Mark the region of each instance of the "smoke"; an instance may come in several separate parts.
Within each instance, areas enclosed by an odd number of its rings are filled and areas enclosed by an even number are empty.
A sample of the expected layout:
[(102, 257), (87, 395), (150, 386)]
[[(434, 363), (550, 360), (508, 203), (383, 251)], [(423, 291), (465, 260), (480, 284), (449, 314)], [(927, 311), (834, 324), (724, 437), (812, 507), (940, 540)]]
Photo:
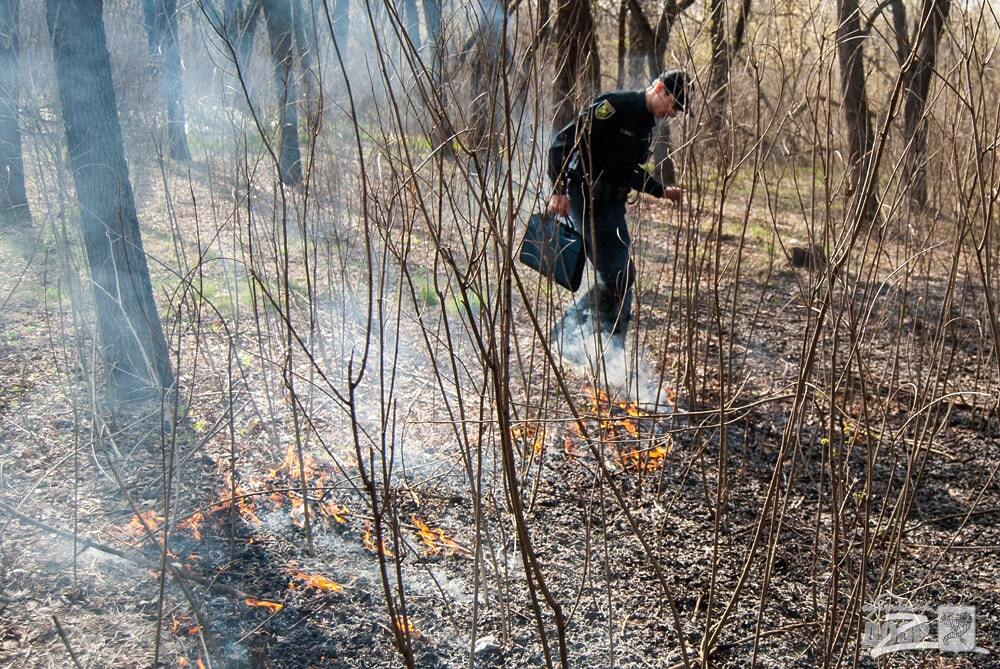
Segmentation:
[(561, 356), (565, 367), (576, 373), (593, 379), (599, 387), (605, 388), (609, 397), (632, 402), (651, 412), (671, 412), (667, 389), (660, 386), (660, 378), (653, 363), (653, 357), (646, 347), (636, 342), (636, 336), (613, 337), (601, 331), (600, 325), (596, 323), (589, 304), (588, 291), (581, 289), (580, 295), (567, 310), (568, 315), (554, 334), (553, 345)]

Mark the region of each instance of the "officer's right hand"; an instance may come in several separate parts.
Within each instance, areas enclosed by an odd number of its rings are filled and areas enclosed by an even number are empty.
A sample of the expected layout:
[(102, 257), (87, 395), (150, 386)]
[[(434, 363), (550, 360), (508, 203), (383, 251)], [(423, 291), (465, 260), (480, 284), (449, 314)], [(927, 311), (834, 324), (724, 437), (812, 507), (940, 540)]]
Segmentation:
[(568, 216), (570, 212), (569, 197), (564, 194), (553, 193), (550, 198), (548, 208), (550, 214), (561, 216)]

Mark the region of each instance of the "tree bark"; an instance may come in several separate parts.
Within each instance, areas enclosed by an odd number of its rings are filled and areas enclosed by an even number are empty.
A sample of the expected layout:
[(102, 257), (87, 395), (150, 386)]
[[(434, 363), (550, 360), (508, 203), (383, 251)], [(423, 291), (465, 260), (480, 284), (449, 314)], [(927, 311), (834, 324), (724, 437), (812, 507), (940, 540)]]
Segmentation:
[(419, 24), (419, 17), (416, 0), (397, 0), (397, 11), (404, 26), (408, 37), (416, 49), (419, 49), (421, 45), (421, 40)]
[(711, 0), (710, 25), (710, 33), (711, 55), (707, 101), (709, 116), (716, 131), (721, 131), (724, 121), (730, 65), (730, 52), (725, 33), (727, 17), (725, 0)]
[(594, 95), (600, 80), (600, 62), (595, 40), (594, 23), (589, 0), (564, 0), (558, 10), (555, 29), (557, 37), (557, 68), (554, 89), (555, 102), (554, 127), (559, 129), (574, 118), (577, 108), (586, 100)]
[(306, 16), (301, 0), (291, 0), (293, 15), (293, 19), (295, 51), (302, 78), (302, 103), (303, 113), (314, 123), (321, 111), (321, 102), (317, 90), (318, 74), (315, 68), (315, 55), (319, 51), (315, 42), (311, 37), (315, 34), (311, 25), (307, 25)]
[(891, 11), (895, 48), (895, 54), (898, 66), (902, 67), (909, 53), (910, 48), (908, 35), (906, 9), (902, 0), (891, 0), (889, 7)]
[(225, 0), (223, 21), (226, 38), (237, 60), (237, 65), (241, 72), (249, 89), (250, 81), (247, 73), (249, 67), (253, 41), (257, 23), (257, 19), (261, 8), (260, 0), (248, 0), (246, 7), (241, 0)]
[(423, 0), (422, 7), (427, 35), (427, 43), (430, 49), (429, 61), (433, 85), (438, 86), (442, 83), (443, 75), (443, 61), (444, 45), (442, 41), (442, 20), (440, 0)]
[[(863, 195), (861, 187), (871, 166), (870, 161), (874, 140), (866, 88), (866, 78), (863, 59), (863, 46), (865, 35), (861, 28), (857, 0), (838, 0), (838, 25), (836, 33), (843, 95), (843, 107), (848, 138), (848, 163), (850, 190), (855, 196)], [(875, 197), (867, 197), (862, 218), (874, 223), (876, 210)]]
[(22, 225), (31, 221), (26, 197), (21, 138), (19, 126), (19, 42), (18, 38), (19, 0), (0, 0), (0, 224)]
[(262, 6), (268, 32), (271, 54), (274, 67), (274, 78), (280, 113), (279, 154), (279, 175), (282, 182), (287, 185), (296, 185), (302, 181), (302, 170), (296, 104), (293, 45), (294, 35), (293, 19), (289, 0), (262, 0)]
[[(668, 0), (663, 6), (655, 28), (647, 17), (639, 0), (627, 0), (629, 8), (629, 68), (628, 87), (646, 86), (664, 70), (664, 63), (672, 29), (680, 15), (693, 4), (694, 0)], [(671, 185), (676, 183), (676, 166), (670, 155), (671, 142), (669, 124), (659, 123), (654, 129), (651, 145), (651, 152), (654, 165), (654, 175), (662, 184)]]
[(103, 0), (45, 0), (46, 20), (51, 38), (68, 149), (80, 210), (80, 223), (91, 276), (102, 355), (106, 363), (111, 397), (116, 401), (146, 400), (159, 396), (160, 390), (173, 386), (167, 346), (156, 309), (127, 167), (102, 16)]
[[(334, 37), (341, 52), (347, 52), (350, 27), (350, 0), (334, 0), (331, 15)], [(440, 13), (439, 15), (438, 29), (440, 30)]]
[(628, 31), (628, 73), (624, 85), (628, 88), (637, 88), (646, 86), (659, 72), (653, 73), (654, 68), (652, 64), (656, 59), (656, 51), (654, 43), (654, 32), (643, 12), (637, 0), (629, 0)]
[(166, 108), (169, 151), (172, 159), (182, 161), (190, 161), (191, 159), (186, 137), (186, 125), (182, 91), (181, 62), (178, 38), (176, 0), (144, 0), (144, 11), (149, 51), (154, 63), (154, 75), (160, 85)]
[(950, 0), (923, 0), (919, 27), (927, 23), (917, 47), (916, 58), (905, 82), (904, 125), (904, 138), (911, 138), (904, 162), (904, 178), (912, 203), (921, 208), (926, 206), (928, 197), (926, 171), (928, 126), (925, 114), (938, 49), (950, 8)]

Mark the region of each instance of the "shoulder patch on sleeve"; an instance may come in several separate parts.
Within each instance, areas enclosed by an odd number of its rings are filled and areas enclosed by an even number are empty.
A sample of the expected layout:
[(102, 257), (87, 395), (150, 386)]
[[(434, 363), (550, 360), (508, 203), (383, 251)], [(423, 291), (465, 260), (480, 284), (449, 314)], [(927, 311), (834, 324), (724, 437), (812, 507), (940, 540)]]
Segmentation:
[(594, 111), (594, 116), (599, 120), (605, 120), (611, 117), (616, 111), (609, 101), (605, 99), (597, 105)]

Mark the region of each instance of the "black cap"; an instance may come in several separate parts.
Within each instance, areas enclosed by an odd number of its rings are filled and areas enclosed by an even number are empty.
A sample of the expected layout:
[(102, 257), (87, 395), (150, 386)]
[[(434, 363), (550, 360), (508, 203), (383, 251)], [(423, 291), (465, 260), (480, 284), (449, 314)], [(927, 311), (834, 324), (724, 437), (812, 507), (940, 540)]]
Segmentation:
[(677, 108), (689, 114), (693, 113), (689, 105), (688, 95), (690, 91), (690, 82), (687, 73), (682, 70), (668, 70), (659, 75), (656, 79), (663, 82), (667, 93), (673, 96)]

